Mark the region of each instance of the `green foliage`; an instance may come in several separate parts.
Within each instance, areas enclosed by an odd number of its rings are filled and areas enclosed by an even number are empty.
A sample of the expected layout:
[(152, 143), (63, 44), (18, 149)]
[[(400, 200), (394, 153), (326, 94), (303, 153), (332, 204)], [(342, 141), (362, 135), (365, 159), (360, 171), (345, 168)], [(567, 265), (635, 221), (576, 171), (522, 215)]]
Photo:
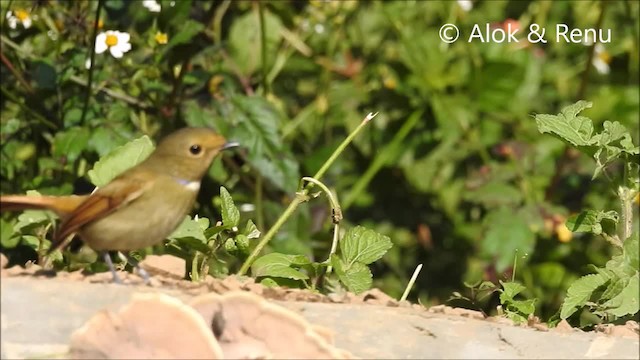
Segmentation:
[[(586, 275), (572, 283), (567, 291), (567, 295), (560, 311), (560, 318), (567, 319), (579, 309), (589, 307), (594, 314), (611, 320), (629, 315), (637, 314), (640, 310), (638, 281), (640, 269), (639, 262), (638, 231), (632, 225), (634, 221), (631, 201), (637, 196), (639, 189), (638, 158), (633, 156), (639, 154), (638, 147), (634, 146), (629, 132), (618, 122), (605, 121), (603, 131), (595, 134), (592, 119), (578, 115), (583, 109), (591, 107), (591, 103), (580, 101), (575, 104), (564, 108), (560, 115), (536, 115), (540, 132), (550, 132), (573, 145), (592, 154), (597, 164), (593, 179), (602, 173), (606, 166), (619, 159), (623, 161), (624, 174), (623, 179), (618, 181), (617, 190), (621, 205), (621, 214), (613, 210), (586, 210), (567, 219), (567, 227), (573, 232), (587, 232), (602, 236), (620, 248), (621, 253), (612, 257), (604, 267), (596, 268), (597, 273)], [(618, 223), (622, 224), (620, 237), (615, 232)], [(612, 187), (616, 188), (616, 183), (612, 183)]]
[[(346, 261), (341, 250), (325, 263), (332, 239), (330, 214), (333, 208), (316, 200), (301, 204), (272, 236), (263, 251), (307, 258), (311, 265), (291, 263), (286, 266), (310, 278), (306, 280), (264, 277), (264, 283), (314, 287), (323, 270), (336, 261), (327, 280), (375, 277), (372, 284), (398, 298), (417, 263), (425, 266), (411, 293), (425, 303), (439, 302), (466, 284), (496, 283), (510, 276), (513, 254), (528, 254), (517, 279), (536, 302), (541, 318), (548, 318), (560, 308), (567, 289), (592, 263), (602, 270), (625, 242), (622, 229), (636, 223), (619, 204), (631, 204), (637, 193), (639, 78), (637, 33), (639, 2), (527, 1), (474, 2), (471, 11), (464, 11), (456, 1), (417, 1), (310, 1), (294, 6), (282, 1), (242, 2), (161, 1), (163, 11), (152, 14), (140, 2), (106, 1), (100, 15), (98, 32), (115, 29), (130, 34), (131, 49), (117, 60), (108, 52), (91, 54), (98, 2), (0, 2), (1, 14), (21, 8), (34, 20), (31, 28), (3, 26), (0, 116), (0, 194), (21, 193), (33, 189), (52, 195), (89, 192), (87, 181), (100, 185), (136, 161), (136, 153), (102, 171), (96, 162), (127, 142), (145, 136), (154, 140), (182, 126), (208, 126), (245, 147), (216, 161), (205, 178), (193, 214), (166, 245), (144, 250), (148, 253), (171, 253), (188, 259), (193, 280), (231, 273), (266, 235), (297, 196), (299, 176), (316, 173), (341, 141), (356, 129), (366, 112), (380, 113), (354, 140), (320, 178), (339, 197), (345, 220), (339, 226), (353, 230), (358, 224), (393, 239), (394, 246), (375, 264)], [(550, 42), (544, 46), (521, 39), (519, 44), (466, 42), (443, 44), (437, 34), (443, 23), (456, 23), (464, 37), (475, 23), (501, 27), (508, 19), (523, 27), (544, 18), (546, 24), (566, 23), (579, 28), (611, 28), (614, 40), (601, 46)], [(53, 228), (50, 221), (13, 230), (20, 214), (1, 214), (1, 249), (14, 264), (37, 259), (35, 236), (45, 248)], [(236, 225), (221, 213), (233, 214), (218, 186), (229, 188), (240, 212)], [(65, 253), (65, 264), (74, 269), (96, 259), (77, 254)], [(614, 280), (602, 305), (623, 292), (624, 282)], [(476, 304), (487, 312), (495, 310), (498, 299), (488, 295)], [(571, 104), (577, 99), (590, 99), (556, 114), (559, 104)], [(159, 31), (169, 36), (167, 45), (155, 41)], [(605, 73), (594, 66), (595, 61), (604, 61)], [(601, 285), (589, 302), (600, 300)], [(597, 161), (578, 156), (580, 150)]]
[(109, 183), (112, 179), (126, 170), (138, 164), (148, 157), (155, 148), (148, 136), (143, 136), (115, 149), (95, 163), (93, 167), (87, 174), (91, 182), (97, 187), (101, 187)]
[(526, 289), (523, 285), (517, 282), (505, 282), (499, 281), (503, 288), (498, 290), (501, 293), (499, 298), (503, 308), (505, 315), (516, 323), (523, 323), (528, 320), (529, 316), (533, 314), (535, 310), (536, 299), (520, 300), (515, 299), (516, 296)]

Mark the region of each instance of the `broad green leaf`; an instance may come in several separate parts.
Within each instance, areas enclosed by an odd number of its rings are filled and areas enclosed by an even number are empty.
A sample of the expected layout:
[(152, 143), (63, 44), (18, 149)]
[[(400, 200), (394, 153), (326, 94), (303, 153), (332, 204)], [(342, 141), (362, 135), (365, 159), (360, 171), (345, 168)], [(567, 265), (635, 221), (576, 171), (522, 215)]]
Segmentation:
[(639, 235), (637, 232), (624, 241), (623, 248), (624, 261), (631, 268), (636, 270), (640, 268), (640, 256)]
[(55, 68), (49, 63), (45, 61), (38, 60), (32, 63), (34, 67), (32, 74), (34, 80), (39, 88), (47, 90), (50, 90), (55, 88), (57, 84), (57, 74)]
[(64, 157), (70, 162), (75, 161), (87, 146), (90, 134), (86, 128), (74, 127), (67, 130), (56, 133), (53, 143), (53, 155), (56, 157)]
[(487, 185), (482, 186), (474, 191), (466, 192), (463, 196), (465, 199), (471, 202), (484, 204), (492, 207), (501, 205), (518, 204), (522, 201), (522, 192), (512, 185), (502, 182), (494, 181), (486, 184)]
[(279, 127), (284, 119), (283, 115), (268, 101), (260, 97), (235, 96), (231, 98), (232, 108), (228, 117), (233, 123), (237, 124), (230, 137), (239, 142), (247, 149), (250, 163), (258, 170), (260, 174), (282, 190), (292, 191), (296, 189), (298, 182), (298, 164), (293, 158), (290, 152), (283, 145), (279, 131)]
[(575, 146), (590, 146), (597, 143), (598, 137), (594, 137), (594, 130), (592, 121), (588, 118), (576, 115), (583, 110), (591, 107), (592, 103), (584, 101), (579, 101), (574, 104), (566, 107), (558, 115), (540, 114), (536, 115), (535, 119), (537, 123), (538, 129), (541, 133), (550, 133), (559, 137), (567, 141)]
[(607, 310), (607, 312), (619, 317), (621, 317), (630, 314), (637, 314), (640, 310), (640, 304), (639, 299), (640, 289), (639, 284), (640, 282), (639, 273), (637, 272), (629, 281), (626, 287), (615, 297), (606, 302), (603, 306), (611, 309)]
[(500, 298), (501, 303), (504, 303), (510, 300), (513, 300), (515, 296), (526, 289), (526, 287), (517, 282), (506, 282), (500, 281), (500, 283), (503, 287), (501, 291)]
[(384, 235), (378, 233), (370, 229), (367, 229), (361, 226), (357, 226), (347, 231), (340, 241), (341, 256), (345, 261), (349, 265), (355, 262), (359, 262), (363, 264), (369, 264), (381, 258), (392, 246), (390, 238)]
[(577, 309), (585, 305), (595, 290), (606, 283), (610, 279), (600, 274), (589, 274), (578, 279), (571, 284), (567, 291), (567, 295), (563, 303), (560, 314), (561, 319), (566, 319), (572, 315)]
[(95, 163), (93, 169), (88, 171), (88, 175), (91, 182), (96, 186), (101, 187), (107, 184), (114, 178), (122, 173), (126, 170), (140, 163), (148, 157), (154, 151), (154, 146), (148, 136), (145, 135), (122, 146), (118, 147)]
[(290, 255), (279, 253), (271, 253), (258, 258), (251, 267), (251, 272), (254, 277), (280, 277), (298, 280), (304, 280), (309, 279), (307, 275), (291, 267), (294, 263), (295, 255)]
[(347, 288), (351, 292), (358, 294), (371, 288), (372, 282), (372, 275), (368, 267), (362, 263), (356, 262), (352, 263), (350, 266), (342, 261), (339, 257), (332, 255), (331, 262), (335, 269), (339, 279)]
[[(507, 207), (502, 207), (491, 212), (485, 217), (484, 226), (487, 230), (481, 245), (482, 254), (487, 258), (495, 259), (496, 263), (496, 269), (499, 273), (503, 271), (513, 264), (515, 254), (523, 255), (530, 254), (534, 249), (536, 238), (523, 215), (519, 213), (515, 213)], [(524, 259), (519, 259), (519, 265)]]
[(0, 243), (2, 247), (7, 249), (15, 247), (20, 242), (20, 238), (19, 234), (14, 230), (14, 225), (4, 219), (0, 218)]
[(237, 234), (235, 237), (235, 241), (236, 245), (241, 252), (244, 253), (248, 253), (249, 245), (249, 240), (247, 236), (243, 234)]
[(262, 59), (261, 52), (261, 33), (260, 20), (256, 11), (250, 11), (239, 17), (234, 20), (231, 25), (228, 38), (230, 48), (235, 62), (239, 67), (243, 74), (248, 76), (260, 68), (263, 60), (266, 60), (269, 68), (274, 61), (281, 38), (281, 33), (283, 26), (279, 17), (264, 9), (264, 24), (267, 52), (268, 56), (267, 59)]
[(226, 227), (236, 227), (239, 223), (240, 217), (240, 213), (235, 205), (233, 200), (229, 192), (222, 185), (220, 188), (220, 193), (222, 201), (222, 207), (221, 212), (223, 225)]

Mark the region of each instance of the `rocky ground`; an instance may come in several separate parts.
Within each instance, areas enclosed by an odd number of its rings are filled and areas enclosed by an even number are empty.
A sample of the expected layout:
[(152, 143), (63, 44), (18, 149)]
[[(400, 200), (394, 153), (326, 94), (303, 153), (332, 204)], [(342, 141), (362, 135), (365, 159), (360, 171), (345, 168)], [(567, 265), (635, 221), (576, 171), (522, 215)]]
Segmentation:
[(161, 358), (355, 358), (447, 358), (572, 359), (576, 358), (615, 359), (640, 359), (640, 336), (637, 322), (630, 322), (623, 326), (602, 327), (598, 332), (583, 332), (566, 324), (550, 329), (534, 320), (525, 326), (516, 326), (504, 318), (486, 318), (479, 312), (440, 306), (428, 309), (416, 304), (400, 303), (375, 289), (360, 295), (346, 294), (328, 296), (296, 289), (266, 288), (247, 278), (228, 277), (222, 280), (210, 278), (198, 285), (181, 279), (184, 267), (171, 258), (149, 256), (143, 265), (153, 276), (150, 286), (144, 286), (138, 276), (122, 273), (125, 285), (113, 284), (109, 273), (86, 276), (78, 272), (50, 274), (36, 267), (3, 269), (1, 273), (1, 359), (32, 358), (116, 358), (120, 357)]

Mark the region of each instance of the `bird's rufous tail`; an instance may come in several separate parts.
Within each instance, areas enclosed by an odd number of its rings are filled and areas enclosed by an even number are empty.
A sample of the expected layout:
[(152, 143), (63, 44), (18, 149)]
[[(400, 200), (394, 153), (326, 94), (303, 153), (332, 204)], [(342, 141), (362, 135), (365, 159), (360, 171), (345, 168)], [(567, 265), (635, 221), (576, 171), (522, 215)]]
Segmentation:
[(70, 196), (37, 196), (15, 195), (0, 195), (0, 211), (17, 211), (29, 209), (33, 209), (52, 210), (58, 215), (62, 217), (70, 213), (83, 202), (86, 200), (87, 196), (78, 196), (74, 195)]

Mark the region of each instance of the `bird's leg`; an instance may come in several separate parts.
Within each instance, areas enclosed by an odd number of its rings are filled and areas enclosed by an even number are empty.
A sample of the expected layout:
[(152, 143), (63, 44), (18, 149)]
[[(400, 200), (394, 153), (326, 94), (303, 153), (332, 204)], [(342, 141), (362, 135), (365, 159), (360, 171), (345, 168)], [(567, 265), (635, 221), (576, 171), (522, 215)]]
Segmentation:
[(113, 282), (118, 284), (122, 284), (121, 280), (117, 274), (115, 268), (108, 251), (104, 251), (100, 253), (102, 255), (105, 262), (108, 266), (112, 274), (113, 278)]
[(128, 263), (135, 268), (140, 276), (144, 279), (144, 282), (147, 286), (150, 282), (150, 278), (149, 275), (144, 269), (140, 267), (137, 261), (129, 255), (121, 252), (118, 252), (119, 257), (124, 261)]

